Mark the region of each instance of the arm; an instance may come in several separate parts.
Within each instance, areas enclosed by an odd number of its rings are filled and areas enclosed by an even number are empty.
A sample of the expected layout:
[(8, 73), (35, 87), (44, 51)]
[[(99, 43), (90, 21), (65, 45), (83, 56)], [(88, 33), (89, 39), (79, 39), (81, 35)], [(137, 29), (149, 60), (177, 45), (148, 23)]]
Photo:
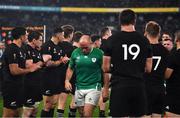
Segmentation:
[(71, 91), (72, 89), (72, 87), (70, 81), (73, 74), (73, 71), (69, 66), (66, 72), (65, 86), (66, 89)]
[(31, 67), (24, 69), (19, 67), (18, 64), (9, 64), (10, 73), (13, 75), (20, 75), (25, 74), (36, 71), (38, 68), (39, 70), (39, 66), (33, 64)]
[(103, 65), (102, 63), (103, 75), (104, 75), (103, 78), (104, 76), (103, 82), (104, 80), (103, 90), (102, 94), (103, 98), (103, 102), (106, 102), (108, 100), (109, 94), (109, 85), (110, 75), (109, 70), (110, 72), (111, 58), (108, 56), (103, 56)]
[(150, 73), (152, 69), (152, 58), (147, 58), (146, 61), (145, 67), (145, 71), (146, 73)]
[(56, 61), (52, 61), (51, 58), (52, 60), (52, 56), (47, 54), (43, 54), (45, 55), (42, 55), (44, 61), (47, 67), (56, 66), (60, 65), (62, 62), (60, 57), (60, 59)]
[(169, 68), (167, 68), (165, 72), (165, 79), (169, 79), (172, 74), (174, 70)]
[(103, 62), (102, 69), (104, 73), (106, 73), (110, 72), (111, 58), (110, 56), (103, 56)]

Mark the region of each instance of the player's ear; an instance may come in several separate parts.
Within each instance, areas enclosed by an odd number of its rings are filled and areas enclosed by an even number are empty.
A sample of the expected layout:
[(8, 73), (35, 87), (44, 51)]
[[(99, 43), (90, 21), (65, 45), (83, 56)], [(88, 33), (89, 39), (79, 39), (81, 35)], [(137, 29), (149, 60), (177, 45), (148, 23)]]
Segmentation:
[(147, 36), (147, 32), (145, 30), (144, 34), (145, 38)]

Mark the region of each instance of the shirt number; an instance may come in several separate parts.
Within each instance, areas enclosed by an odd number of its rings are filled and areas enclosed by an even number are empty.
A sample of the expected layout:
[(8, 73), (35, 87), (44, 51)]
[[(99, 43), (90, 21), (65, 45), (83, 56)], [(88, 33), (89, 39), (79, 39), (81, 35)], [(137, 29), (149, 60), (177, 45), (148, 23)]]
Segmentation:
[[(132, 60), (135, 60), (140, 52), (140, 48), (137, 44), (133, 44), (128, 47), (127, 44), (123, 44), (122, 46), (124, 50), (124, 60), (127, 60), (128, 58), (128, 52), (130, 55), (134, 55), (133, 56)], [(135, 48), (135, 51), (134, 51), (131, 49)]]
[(153, 58), (152, 56), (153, 60), (157, 60), (156, 64), (155, 65), (154, 70), (158, 70), (157, 69), (161, 60), (161, 56), (153, 56)]

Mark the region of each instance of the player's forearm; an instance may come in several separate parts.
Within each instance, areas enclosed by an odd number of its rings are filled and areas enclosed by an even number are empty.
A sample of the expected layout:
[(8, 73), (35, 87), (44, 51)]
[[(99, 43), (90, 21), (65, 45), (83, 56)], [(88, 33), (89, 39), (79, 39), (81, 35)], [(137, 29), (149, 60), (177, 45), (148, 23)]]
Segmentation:
[(31, 70), (29, 68), (25, 69), (21, 68), (17, 68), (15, 69), (10, 69), (11, 74), (14, 75), (21, 75), (26, 74), (31, 72)]
[(49, 67), (55, 66), (59, 66), (62, 62), (61, 60), (53, 61), (49, 60), (51, 61), (46, 62), (46, 66)]
[(64, 80), (69, 81), (70, 81), (72, 77), (73, 73), (73, 71), (69, 66), (66, 72), (66, 79)]
[(104, 76), (103, 80), (104, 84), (103, 85), (104, 88), (109, 88), (109, 86), (110, 74), (108, 73), (104, 73), (104, 74), (103, 78)]

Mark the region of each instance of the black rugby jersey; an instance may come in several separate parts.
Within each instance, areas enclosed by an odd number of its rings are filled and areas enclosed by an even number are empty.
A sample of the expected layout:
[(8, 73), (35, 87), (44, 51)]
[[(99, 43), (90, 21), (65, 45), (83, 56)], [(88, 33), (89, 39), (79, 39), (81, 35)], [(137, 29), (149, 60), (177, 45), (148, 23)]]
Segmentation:
[(155, 85), (163, 85), (164, 83), (164, 75), (167, 65), (167, 57), (169, 52), (168, 51), (164, 46), (161, 45), (163, 44), (151, 44), (153, 54), (152, 59), (153, 57), (153, 64), (151, 73), (145, 73), (144, 77), (145, 79), (148, 83), (148, 84)]
[(63, 41), (58, 44), (63, 48), (64, 52), (65, 55), (66, 53), (67, 57), (69, 57), (70, 58), (73, 51), (75, 49), (71, 43), (66, 41)]
[(64, 55), (62, 47), (57, 44), (58, 45), (54, 44), (51, 40), (48, 41), (44, 43), (46, 44), (43, 44), (42, 49), (42, 54), (45, 54), (53, 56), (52, 57), (51, 61), (52, 59), (52, 61), (56, 61), (60, 59), (62, 55), (63, 57)]
[(7, 82), (22, 82), (23, 80), (23, 75), (12, 75), (10, 72), (9, 65), (12, 64), (19, 64), (17, 65), (21, 68), (25, 68), (26, 56), (26, 54), (23, 49), (17, 46), (17, 45), (13, 43), (11, 44), (8, 46), (7, 46), (3, 55), (3, 80)]
[[(31, 46), (27, 44), (26, 46), (23, 46), (23, 50), (24, 49), (26, 53), (26, 57), (28, 57), (25, 59), (29, 60), (33, 60), (33, 63), (42, 62), (43, 62), (43, 60), (42, 55), (40, 51), (31, 47)], [(30, 73), (26, 74), (25, 78), (26, 77), (28, 79), (35, 80), (36, 81), (41, 78), (41, 75), (40, 70), (37, 70), (37, 71)]]
[(170, 68), (174, 70), (172, 74), (168, 80), (167, 81), (167, 90), (169, 87), (178, 88), (180, 91), (180, 49), (177, 50), (172, 52), (168, 58), (168, 68)]
[(111, 62), (113, 65), (112, 69), (113, 67), (112, 78), (115, 79), (119, 79), (138, 80), (143, 79), (143, 76), (145, 67), (146, 59), (153, 56), (152, 55), (152, 54), (150, 45), (147, 39), (136, 31), (132, 32), (130, 32), (120, 31), (111, 36), (107, 41), (107, 44), (104, 51), (105, 54), (103, 55), (107, 56), (111, 56)]
[(100, 47), (100, 49), (104, 51), (106, 47), (107, 43), (107, 39), (102, 39), (101, 42), (102, 43)]

